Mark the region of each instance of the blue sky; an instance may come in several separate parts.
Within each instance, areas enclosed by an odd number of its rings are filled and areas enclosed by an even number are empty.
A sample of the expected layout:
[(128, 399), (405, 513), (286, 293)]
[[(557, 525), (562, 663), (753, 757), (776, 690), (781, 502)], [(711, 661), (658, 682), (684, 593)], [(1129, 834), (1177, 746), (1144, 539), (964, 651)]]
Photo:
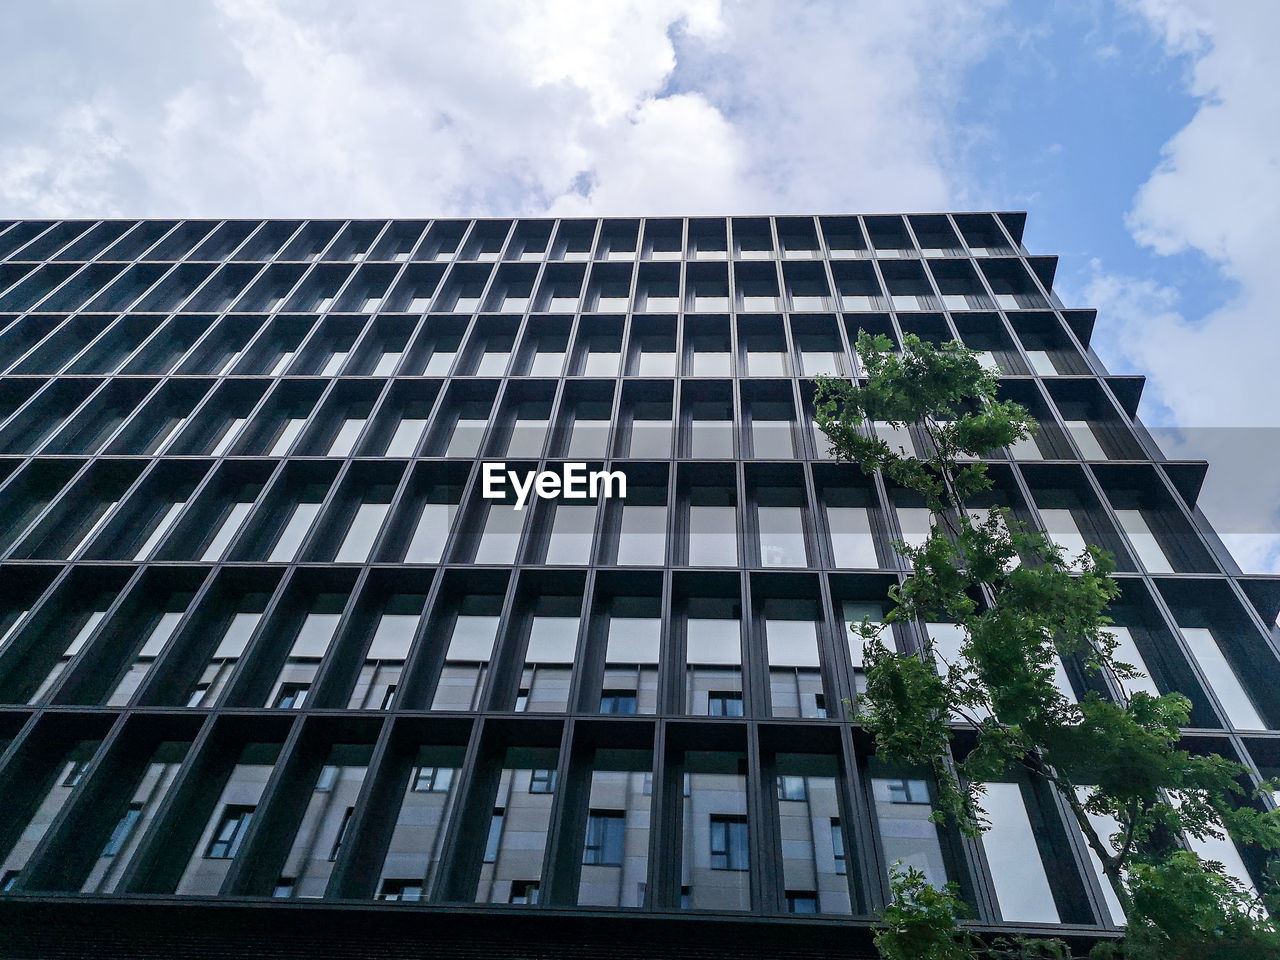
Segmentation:
[(1067, 305), (1099, 308), (1095, 348), (1114, 372), (1144, 372), (1150, 379), (1141, 412), (1174, 455), (1208, 457), (1212, 466), (1203, 504), (1244, 567), (1280, 571), (1280, 416), (1272, 382), (1280, 360), (1279, 282), (1270, 251), (1280, 227), (1279, 5), (1270, 0), (1095, 0), (1077, 3), (991, 0), (868, 0), (559, 2), (368, 0), (115, 0), (1, 0), (11, 52), (0, 66), (0, 216), (367, 216), (697, 214), (976, 209), (1028, 210), (1027, 247), (1061, 256), (1057, 287)]

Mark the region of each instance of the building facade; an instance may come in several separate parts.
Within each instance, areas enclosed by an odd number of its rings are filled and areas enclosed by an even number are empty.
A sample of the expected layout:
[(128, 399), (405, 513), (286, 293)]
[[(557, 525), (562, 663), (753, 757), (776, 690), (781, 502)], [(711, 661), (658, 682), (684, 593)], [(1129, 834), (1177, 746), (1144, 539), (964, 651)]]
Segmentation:
[[(994, 499), (1074, 552), (1093, 542), (1116, 554), (1123, 593), (1113, 610), (1123, 658), (1144, 668), (1146, 688), (1192, 698), (1188, 749), (1220, 751), (1269, 776), (1280, 770), (1278, 581), (1241, 575), (1194, 505), (1207, 465), (1166, 459), (1134, 416), (1143, 379), (1108, 374), (1089, 347), (1094, 311), (1064, 308), (1051, 289), (1056, 259), (1026, 252), (1021, 213), (950, 215), (435, 221), (3, 221), (0, 232), (0, 950), (7, 956), (868, 956), (872, 915), (885, 903), (887, 865), (899, 859), (961, 889), (980, 928), (1059, 931), (1080, 942), (1118, 935), (1119, 908), (1060, 801), (1022, 780), (988, 785), (992, 831), (975, 841), (932, 823), (929, 780), (880, 761), (856, 720), (862, 657), (845, 624), (883, 613), (888, 590), (908, 573), (891, 542), (925, 536), (929, 514), (909, 493), (834, 460), (812, 420), (815, 375), (857, 376), (857, 331), (966, 342), (1041, 423), (1038, 437), (992, 459)], [(521, 473), (577, 463), (626, 475), (626, 497), (485, 498), (483, 463)], [(1202, 849), (1249, 883), (1259, 866), (1252, 852), (1223, 843)], [(895, 626), (898, 647), (917, 650), (926, 630), (945, 647), (952, 625)], [(1101, 682), (1064, 661), (1057, 683), (1077, 697)], [(909, 450), (922, 438), (872, 425)]]

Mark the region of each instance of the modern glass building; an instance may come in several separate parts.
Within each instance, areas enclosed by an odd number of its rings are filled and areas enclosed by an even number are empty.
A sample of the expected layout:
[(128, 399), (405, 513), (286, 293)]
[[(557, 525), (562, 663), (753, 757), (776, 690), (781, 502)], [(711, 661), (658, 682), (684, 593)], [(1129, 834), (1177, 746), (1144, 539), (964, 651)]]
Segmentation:
[[(1060, 931), (1080, 942), (1116, 935), (1122, 916), (1060, 801), (1019, 779), (988, 785), (993, 829), (977, 842), (930, 823), (931, 783), (879, 760), (857, 721), (861, 655), (846, 622), (883, 613), (888, 588), (907, 575), (891, 541), (924, 536), (928, 512), (905, 492), (833, 459), (811, 419), (814, 375), (857, 376), (856, 332), (964, 341), (1001, 373), (1003, 393), (1033, 410), (1041, 433), (991, 463), (1000, 503), (1073, 550), (1094, 542), (1116, 554), (1123, 593), (1113, 612), (1124, 658), (1144, 668), (1149, 689), (1185, 692), (1195, 704), (1187, 749), (1221, 751), (1268, 775), (1280, 769), (1279, 582), (1239, 572), (1195, 506), (1206, 463), (1167, 460), (1134, 417), (1143, 378), (1109, 375), (1089, 347), (1095, 312), (1064, 308), (1051, 289), (1056, 258), (1026, 252), (1021, 213), (951, 215), (436, 221), (3, 221), (0, 233), (0, 950), (5, 956), (866, 957), (872, 915), (885, 903), (887, 865), (900, 859), (961, 888), (979, 928)], [(575, 461), (626, 475), (626, 497), (485, 499), (482, 464), (501, 461), (519, 474)], [(1252, 883), (1256, 857), (1225, 842), (1203, 851)], [(917, 649), (926, 630), (945, 644), (954, 627), (923, 623), (894, 631), (901, 649)], [(1075, 697), (1101, 682), (1064, 661), (1057, 682)], [(900, 430), (885, 437), (910, 449), (922, 439)]]

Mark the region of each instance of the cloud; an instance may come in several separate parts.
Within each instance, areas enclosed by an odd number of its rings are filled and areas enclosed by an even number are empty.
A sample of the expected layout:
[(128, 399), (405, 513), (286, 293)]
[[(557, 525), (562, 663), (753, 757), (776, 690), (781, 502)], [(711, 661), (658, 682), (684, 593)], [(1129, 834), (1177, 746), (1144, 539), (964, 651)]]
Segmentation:
[(1099, 349), (1120, 359), (1122, 365), (1149, 373), (1149, 404), (1143, 411), (1154, 422), (1192, 429), (1164, 438), (1182, 456), (1208, 457), (1212, 464), (1202, 502), (1208, 515), (1220, 526), (1243, 566), (1280, 572), (1280, 461), (1280, 411), (1275, 383), (1280, 367), (1280, 340), (1274, 308), (1280, 300), (1280, 272), (1274, 269), (1273, 247), (1280, 224), (1280, 127), (1275, 122), (1274, 91), (1280, 87), (1280, 60), (1275, 57), (1271, 39), (1280, 28), (1280, 7), (1267, 2), (1228, 4), (1147, 0), (1133, 5), (1162, 40), (1169, 55), (1188, 58), (1187, 87), (1198, 103), (1194, 117), (1163, 146), (1159, 163), (1137, 193), (1126, 221), (1135, 240), (1161, 255), (1195, 252), (1235, 283), (1233, 297), (1204, 316), (1185, 316), (1175, 291), (1147, 280), (1109, 274), (1096, 262), (1085, 299), (1111, 321), (1099, 331)]
[(948, 120), (963, 71), (986, 51), (993, 5), (958, 2), (721, 4), (715, 0), (647, 0), (633, 3), (517, 2), (351, 4), (334, 0), (211, 0), (178, 4), (133, 0), (106, 11), (86, 0), (64, 0), (22, 9), (9, 35), (29, 38), (0, 68), (6, 89), (22, 92), (0, 105), (0, 214), (8, 216), (89, 215), (284, 216), (384, 216), (745, 212), (943, 208), (964, 199), (963, 172), (957, 161), (965, 135)]

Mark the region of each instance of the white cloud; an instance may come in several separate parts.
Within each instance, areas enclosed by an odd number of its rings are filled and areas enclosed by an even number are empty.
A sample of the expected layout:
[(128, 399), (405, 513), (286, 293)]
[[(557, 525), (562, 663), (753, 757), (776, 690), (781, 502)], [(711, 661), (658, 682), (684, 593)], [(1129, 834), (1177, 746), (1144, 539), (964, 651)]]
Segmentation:
[(1135, 240), (1162, 255), (1197, 250), (1234, 282), (1235, 292), (1228, 301), (1201, 318), (1184, 316), (1174, 290), (1130, 277), (1110, 275), (1097, 264), (1085, 297), (1109, 322), (1099, 327), (1101, 350), (1118, 355), (1125, 364), (1149, 374), (1149, 406), (1154, 421), (1188, 427), (1173, 453), (1212, 460), (1202, 504), (1246, 568), (1280, 570), (1280, 425), (1275, 379), (1280, 369), (1280, 332), (1275, 319), (1275, 305), (1280, 302), (1280, 271), (1275, 270), (1273, 249), (1280, 226), (1280, 125), (1276, 125), (1274, 91), (1280, 87), (1280, 60), (1274, 56), (1273, 38), (1280, 27), (1280, 6), (1267, 2), (1230, 4), (1145, 0), (1135, 5), (1163, 41), (1169, 55), (1189, 57), (1188, 88), (1199, 103), (1194, 117), (1164, 145), (1159, 164), (1137, 193), (1127, 221)]
[(755, 4), (722, 5), (716, 0), (671, 0), (605, 4), (582, 2), (369, 3), (225, 0), (162, 6), (137, 0), (105, 14), (96, 4), (69, 1), (22, 11), (10, 34), (30, 40), (0, 66), (0, 81), (24, 94), (0, 105), (0, 213), (7, 215), (132, 215), (279, 216), (721, 212), (948, 207), (963, 198), (954, 145), (964, 139), (947, 121), (961, 71), (985, 51), (990, 6), (955, 2)]

